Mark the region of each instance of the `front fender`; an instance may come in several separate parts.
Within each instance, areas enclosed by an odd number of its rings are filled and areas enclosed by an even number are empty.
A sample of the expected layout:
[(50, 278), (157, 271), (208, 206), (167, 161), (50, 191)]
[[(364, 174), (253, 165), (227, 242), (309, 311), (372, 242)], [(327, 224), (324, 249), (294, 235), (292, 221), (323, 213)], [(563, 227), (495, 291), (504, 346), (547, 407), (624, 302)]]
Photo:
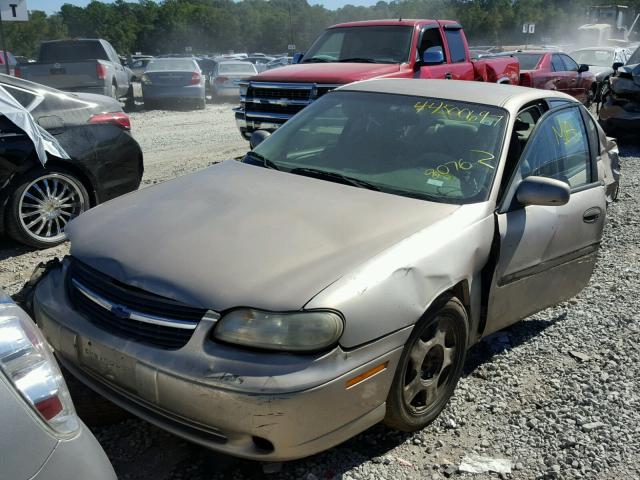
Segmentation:
[[(480, 308), (480, 274), (488, 259), (495, 228), (493, 214), (486, 204), (466, 205), (439, 222), (407, 238), (372, 258), (351, 273), (344, 276), (321, 292), (308, 302), (305, 308), (333, 308), (342, 312), (345, 318), (345, 329), (340, 342), (344, 348), (352, 348), (414, 324), (423, 314), (436, 298), (463, 280), (467, 282), (471, 296), (472, 316), (478, 316)], [(470, 323), (478, 322), (476, 317)]]

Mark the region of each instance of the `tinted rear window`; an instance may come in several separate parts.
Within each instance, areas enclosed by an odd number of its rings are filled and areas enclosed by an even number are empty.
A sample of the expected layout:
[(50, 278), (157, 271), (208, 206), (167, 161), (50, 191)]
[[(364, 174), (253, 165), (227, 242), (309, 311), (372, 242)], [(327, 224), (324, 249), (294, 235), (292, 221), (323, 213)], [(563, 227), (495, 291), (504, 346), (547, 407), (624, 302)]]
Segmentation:
[(219, 73), (242, 73), (253, 74), (257, 72), (253, 64), (248, 63), (244, 64), (227, 64), (221, 63), (218, 68)]
[(79, 61), (96, 59), (109, 60), (107, 53), (101, 44), (96, 41), (72, 41), (70, 42), (59, 42), (45, 43), (41, 45), (39, 61), (45, 63), (58, 63)]
[(445, 30), (445, 34), (447, 39), (448, 44), (452, 63), (464, 62), (466, 59), (466, 48), (465, 43), (462, 38), (461, 30), (455, 29), (457, 30)]
[(157, 59), (151, 61), (147, 66), (147, 71), (194, 71), (198, 68), (194, 60), (186, 59)]

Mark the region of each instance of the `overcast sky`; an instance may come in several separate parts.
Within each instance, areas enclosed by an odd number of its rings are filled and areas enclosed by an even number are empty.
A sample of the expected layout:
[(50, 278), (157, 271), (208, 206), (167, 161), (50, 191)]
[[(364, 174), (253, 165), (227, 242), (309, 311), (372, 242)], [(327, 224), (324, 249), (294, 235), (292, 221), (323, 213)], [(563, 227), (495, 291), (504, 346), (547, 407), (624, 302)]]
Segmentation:
[[(52, 13), (56, 11), (65, 3), (70, 3), (79, 6), (86, 6), (91, 0), (26, 0), (27, 2), (28, 9), (33, 10), (43, 10), (48, 13)], [(344, 6), (345, 4), (360, 5), (374, 5), (378, 0), (308, 0), (310, 4), (321, 4), (330, 9), (335, 9)], [(108, 0), (104, 0), (108, 3), (112, 3)]]

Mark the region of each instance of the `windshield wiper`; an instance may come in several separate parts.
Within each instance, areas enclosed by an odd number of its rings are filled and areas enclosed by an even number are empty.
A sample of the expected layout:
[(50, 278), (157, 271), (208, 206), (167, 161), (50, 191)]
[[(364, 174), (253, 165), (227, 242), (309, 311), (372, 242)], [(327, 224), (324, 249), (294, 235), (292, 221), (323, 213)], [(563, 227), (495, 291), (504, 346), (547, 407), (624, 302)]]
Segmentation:
[(373, 184), (363, 180), (337, 173), (311, 168), (300, 167), (292, 169), (289, 173), (304, 175), (310, 176), (331, 181), (337, 181), (338, 183), (342, 183), (376, 191), (380, 191), (379, 187)]
[(340, 59), (339, 62), (343, 62), (362, 63), (382, 63), (374, 59), (359, 57), (353, 57), (351, 58)]
[(333, 61), (323, 58), (317, 57), (313, 57), (308, 59), (302, 59), (304, 60), (300, 63), (325, 63)]
[(264, 167), (276, 170), (280, 170), (280, 169), (274, 162), (258, 153), (254, 151), (247, 151), (246, 156), (252, 157), (257, 160), (261, 162)]

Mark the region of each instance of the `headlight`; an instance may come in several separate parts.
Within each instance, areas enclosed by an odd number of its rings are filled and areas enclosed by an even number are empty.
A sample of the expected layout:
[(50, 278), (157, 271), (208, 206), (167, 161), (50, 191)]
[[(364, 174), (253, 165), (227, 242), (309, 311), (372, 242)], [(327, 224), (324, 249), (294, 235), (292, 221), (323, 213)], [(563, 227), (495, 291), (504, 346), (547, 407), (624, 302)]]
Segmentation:
[(145, 74), (143, 74), (141, 78), (141, 83), (147, 85), (152, 83), (149, 77)]
[(307, 311), (291, 313), (279, 313), (269, 312), (252, 309), (239, 309), (229, 313), (219, 320), (214, 331), (215, 338), (229, 343), (251, 347), (283, 351), (293, 351), (298, 352), (322, 350), (336, 343), (343, 331), (343, 322), (341, 317), (336, 313), (328, 311)]
[(240, 82), (239, 84), (239, 88), (240, 96), (246, 96), (248, 90), (249, 82)]

